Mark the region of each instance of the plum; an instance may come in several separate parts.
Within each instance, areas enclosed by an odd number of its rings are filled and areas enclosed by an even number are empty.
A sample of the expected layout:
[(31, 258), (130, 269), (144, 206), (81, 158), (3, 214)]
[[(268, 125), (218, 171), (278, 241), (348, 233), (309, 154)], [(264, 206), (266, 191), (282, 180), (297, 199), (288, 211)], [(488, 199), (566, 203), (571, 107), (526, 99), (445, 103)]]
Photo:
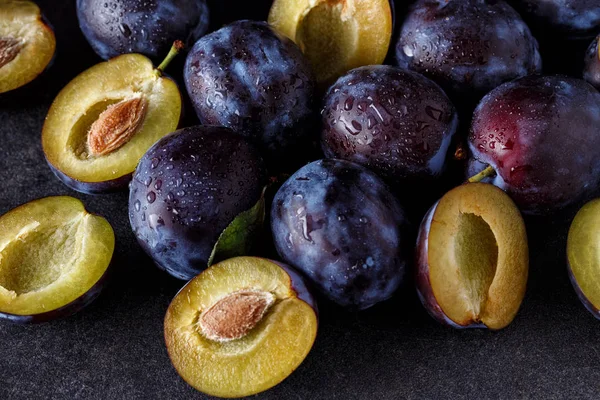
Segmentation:
[(472, 107), (484, 94), (504, 82), (541, 71), (541, 60), (536, 39), (532, 35), (529, 29), (515, 10), (502, 0), (419, 0), (411, 8), (402, 26), (396, 45), (396, 61), (399, 66), (421, 72), (442, 86), (459, 107), (470, 113)]
[(302, 362), (309, 352), (316, 338), (318, 320), (316, 303), (301, 277), (288, 266), (271, 260), (253, 257), (239, 257), (226, 260), (209, 268), (189, 282), (174, 298), (167, 311), (164, 324), (164, 334), (169, 356), (174, 366), (183, 379), (196, 389), (210, 395), (231, 398), (245, 397), (264, 391), (278, 384), (293, 372)]
[(600, 287), (598, 279), (600, 272), (600, 243), (598, 239), (600, 235), (600, 199), (595, 199), (584, 206), (577, 214), (571, 224), (568, 235), (567, 248), (568, 271), (571, 282), (579, 298), (588, 311), (600, 320)]
[(0, 318), (19, 323), (38, 323), (66, 317), (81, 310), (96, 298), (105, 284), (115, 245), (115, 237), (111, 226), (104, 218), (88, 213), (80, 200), (67, 196), (57, 196), (35, 200), (14, 209), (0, 217), (0, 240), (2, 244), (0, 255)]
[(586, 53), (584, 69), (583, 73), (583, 77), (587, 82), (591, 84), (595, 87), (600, 90), (600, 35), (595, 38), (595, 39), (589, 46)]
[(365, 0), (357, 1), (351, 0), (335, 1), (293, 0), (275, 0), (269, 14), (269, 23), (285, 35), (297, 43), (309, 60), (315, 72), (319, 87), (325, 89), (337, 79), (351, 69), (365, 65), (380, 64), (385, 60), (391, 40), (393, 29), (393, 13), (394, 9), (392, 0)]
[(490, 184), (471, 183), (453, 189), (431, 208), (423, 220), (419, 231), (416, 254), (417, 266), (415, 279), (420, 300), (430, 315), (440, 323), (456, 328), (488, 328), (496, 330), (507, 326), (514, 318), (524, 297), (528, 274), (528, 249), (525, 224), (516, 206), (506, 194)]
[(125, 53), (139, 53), (145, 55), (156, 62), (167, 53), (172, 43), (176, 40), (181, 40), (186, 46), (190, 46), (198, 39), (205, 34), (208, 28), (209, 16), (206, 0), (77, 0), (77, 15), (82, 32), (96, 53), (105, 60)]
[(313, 284), (331, 300), (340, 305), (355, 310), (365, 309), (392, 296), (402, 282), (407, 262), (406, 253), (407, 222), (403, 209), (382, 180), (374, 173), (361, 165), (343, 160), (327, 159), (313, 162), (300, 169), (285, 182), (274, 197), (271, 213), (271, 226), (276, 249), (283, 260), (304, 273)]
[(284, 161), (298, 152), (297, 145), (302, 145), (309, 137), (313, 123), (314, 99), (314, 79), (307, 61), (293, 42), (279, 34), (265, 23), (252, 21), (238, 21), (204, 37), (197, 42), (188, 54), (184, 72), (187, 89), (202, 124), (225, 126), (247, 137), (258, 146), (269, 161), (274, 159)]
[(525, 16), (530, 19), (539, 28), (540, 32), (551, 32), (570, 39), (591, 38), (600, 32), (600, 3), (596, 0), (512, 0), (516, 7)]
[(255, 148), (242, 137), (226, 128), (195, 126), (176, 131), (160, 140), (142, 157), (130, 185), (129, 214), (132, 229), (142, 247), (153, 259), (158, 266), (177, 278), (189, 280), (210, 265), (215, 257), (244, 255), (264, 218), (263, 189), (267, 181), (262, 159)]
[(93, 66), (76, 77), (59, 93), (49, 110), (42, 132), (42, 146), (47, 161), (54, 174), (65, 184), (75, 190), (90, 194), (104, 193), (125, 189), (140, 158), (158, 139), (176, 129), (180, 121), (182, 106), (181, 94), (175, 82), (162, 74), (164, 69), (180, 50), (183, 44), (176, 41), (164, 62), (156, 68), (148, 58), (139, 54), (126, 54)]
[(389, 181), (414, 183), (438, 177), (444, 170), (447, 151), (458, 124), (458, 118), (454, 107), (441, 88), (436, 84), (418, 73), (389, 66), (367, 66), (352, 70), (336, 82), (327, 93), (323, 110), (322, 146), (326, 157), (344, 159), (365, 165)]
[(0, 94), (14, 90), (23, 86), (32, 81), (37, 77), (50, 65), (55, 53), (56, 41), (53, 30), (45, 23), (39, 7), (33, 1), (16, 1), (11, 0), (0, 2)]
[(492, 182), (510, 195), (525, 214), (549, 214), (589, 196), (600, 185), (600, 136), (597, 129), (600, 123), (600, 93), (583, 80), (562, 76), (530, 76), (503, 84), (484, 97), (474, 113), (469, 142), (469, 147), (472, 154), (469, 162), (468, 175), (479, 174), (471, 180), (481, 180)]

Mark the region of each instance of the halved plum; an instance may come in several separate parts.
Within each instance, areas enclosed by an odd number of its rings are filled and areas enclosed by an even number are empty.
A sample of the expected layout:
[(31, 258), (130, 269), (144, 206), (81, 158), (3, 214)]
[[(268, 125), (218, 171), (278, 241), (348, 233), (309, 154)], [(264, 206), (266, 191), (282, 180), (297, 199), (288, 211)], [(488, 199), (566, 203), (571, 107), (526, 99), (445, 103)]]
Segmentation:
[(291, 374), (303, 361), (312, 347), (316, 337), (318, 320), (316, 304), (301, 277), (286, 265), (265, 259), (253, 257), (237, 257), (214, 265), (190, 281), (176, 296), (167, 310), (164, 325), (165, 340), (170, 358), (174, 366), (183, 379), (196, 389), (210, 395), (222, 397), (243, 397), (262, 392), (278, 384)]
[(443, 324), (456, 328), (477, 327), (497, 330), (506, 327), (514, 318), (524, 297), (528, 273), (528, 248), (525, 226), (519, 211), (511, 199), (501, 190), (490, 184), (470, 183), (453, 189), (432, 207), (422, 222), (417, 243), (417, 290), (422, 303), (433, 318)]
[(32, 81), (45, 70), (52, 60), (55, 52), (56, 42), (53, 31), (43, 20), (40, 9), (33, 1), (19, 0), (0, 0), (0, 94), (19, 88)]
[(114, 251), (115, 239), (111, 226), (104, 218), (88, 213), (79, 199), (66, 196), (58, 196), (35, 200), (12, 210), (0, 217), (0, 318), (22, 323), (42, 322), (68, 316), (82, 309), (97, 297), (105, 282), (106, 274)]
[(310, 62), (316, 75), (318, 83), (325, 87), (351, 69), (366, 65), (381, 64), (385, 60), (391, 40), (393, 24), (392, 9), (389, 0), (274, 0), (268, 19), (270, 24), (292, 40), (297, 43)]
[(133, 172), (142, 155), (159, 139), (177, 128), (181, 114), (181, 95), (175, 82), (161, 73), (171, 60), (182, 49), (182, 44), (176, 42), (166, 59), (157, 69), (147, 57), (139, 54), (122, 55), (92, 67), (75, 78), (61, 91), (53, 103), (47, 115), (42, 134), (42, 145), (47, 161), (57, 177), (72, 189), (89, 194), (108, 192), (126, 188)]
[(571, 225), (568, 236), (567, 245), (567, 253), (569, 274), (571, 282), (579, 298), (584, 305), (596, 318), (600, 319), (600, 199), (595, 199), (587, 204), (578, 212)]

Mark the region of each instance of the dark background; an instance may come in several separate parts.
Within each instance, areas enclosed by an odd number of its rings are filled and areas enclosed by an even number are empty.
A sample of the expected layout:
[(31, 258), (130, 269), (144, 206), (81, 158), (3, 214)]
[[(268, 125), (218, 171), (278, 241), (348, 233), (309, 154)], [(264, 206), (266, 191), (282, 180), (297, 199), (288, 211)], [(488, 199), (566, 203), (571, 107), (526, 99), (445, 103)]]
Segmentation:
[[(558, 216), (527, 220), (531, 254), (531, 267), (527, 296), (514, 323), (499, 333), (477, 330), (456, 331), (436, 324), (421, 307), (411, 286), (404, 287), (394, 299), (362, 313), (351, 315), (321, 301), (321, 325), (314, 348), (299, 369), (280, 385), (258, 397), (268, 399), (468, 399), (472, 398), (507, 399), (596, 399), (600, 397), (600, 324), (580, 304), (568, 280), (565, 263), (566, 234), (575, 210), (570, 210)], [(52, 100), (60, 89), (78, 73), (99, 61), (78, 30), (74, 10), (74, 1), (39, 1), (57, 34), (58, 51), (55, 63), (44, 76), (24, 91), (0, 98), (0, 214), (30, 200), (51, 195), (70, 195), (82, 199), (89, 210), (105, 216), (114, 227), (117, 240), (112, 280), (98, 300), (82, 312), (65, 320), (29, 327), (0, 322), (0, 399), (188, 399), (204, 397), (181, 380), (169, 362), (162, 335), (163, 316), (171, 299), (183, 284), (158, 270), (136, 244), (127, 220), (127, 193), (87, 197), (62, 185), (52, 174), (44, 161), (40, 140), (43, 121)], [(231, 14), (221, 2), (221, 15), (233, 19), (244, 15), (260, 17), (266, 10), (253, 3), (249, 14), (233, 6)], [(576, 68), (571, 64), (564, 67), (552, 65), (552, 69)], [(177, 65), (170, 71), (180, 75)]]

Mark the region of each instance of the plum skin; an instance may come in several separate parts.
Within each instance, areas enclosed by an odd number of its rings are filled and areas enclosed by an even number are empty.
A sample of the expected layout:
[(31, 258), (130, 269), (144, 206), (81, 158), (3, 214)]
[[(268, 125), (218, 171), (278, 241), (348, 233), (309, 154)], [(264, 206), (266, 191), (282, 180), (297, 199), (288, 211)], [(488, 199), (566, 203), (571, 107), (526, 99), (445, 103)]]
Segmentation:
[(589, 312), (597, 319), (600, 320), (600, 310), (593, 305), (588, 299), (583, 292), (579, 286), (572, 272), (570, 264), (567, 258), (568, 272), (569, 279), (576, 294), (578, 298), (585, 308)]
[(55, 176), (64, 184), (68, 187), (78, 192), (92, 195), (113, 193), (123, 191), (128, 185), (132, 177), (132, 173), (127, 174), (112, 180), (100, 182), (88, 182), (80, 181), (71, 177), (54, 167), (48, 160), (47, 163)]
[(542, 25), (558, 34), (569, 39), (591, 38), (600, 31), (600, 4), (595, 0), (513, 0), (516, 6), (525, 15), (531, 17), (533, 23), (537, 25)]
[(186, 46), (190, 46), (208, 31), (209, 16), (206, 0), (108, 0), (103, 1), (87, 0), (77, 0), (77, 14), (81, 30), (96, 53), (105, 60), (126, 53), (142, 53), (157, 62), (166, 56), (174, 40), (182, 40)]
[(344, 160), (326, 159), (308, 164), (287, 180), (276, 194), (271, 212), (271, 224), (275, 246), (282, 259), (303, 273), (315, 287), (336, 303), (351, 310), (363, 310), (391, 297), (403, 280), (406, 265), (405, 242), (407, 225), (404, 213), (400, 205), (380, 178), (365, 167)]
[(327, 93), (323, 110), (322, 146), (326, 157), (344, 159), (362, 164), (390, 181), (418, 181), (439, 176), (444, 170), (447, 150), (459, 124), (455, 108), (443, 91), (438, 85), (418, 73), (389, 66), (367, 66), (352, 70), (336, 82)]
[(585, 80), (596, 88), (600, 90), (600, 53), (599, 48), (600, 36), (599, 34), (590, 45), (586, 51), (584, 68), (583, 75), (584, 80)]
[(436, 202), (430, 209), (425, 216), (419, 229), (415, 255), (416, 264), (415, 271), (415, 281), (418, 297), (429, 315), (440, 324), (457, 329), (476, 328), (487, 328), (484, 324), (473, 323), (466, 326), (460, 325), (456, 323), (446, 316), (436, 299), (431, 286), (429, 275), (428, 246), (428, 238), (435, 211), (439, 202)]
[(502, 83), (520, 77), (541, 71), (541, 58), (536, 40), (517, 12), (504, 1), (478, 0), (419, 0), (411, 9), (402, 27), (395, 49), (395, 57), (397, 65), (423, 73), (443, 87), (451, 98), (456, 99), (457, 105), (466, 102), (475, 102), (486, 93)]
[(263, 152), (265, 158), (285, 161), (293, 152), (285, 153), (297, 145), (301, 145), (309, 135), (314, 121), (313, 115), (315, 82), (308, 63), (297, 46), (292, 41), (278, 33), (264, 22), (238, 21), (201, 38), (190, 51), (187, 57), (184, 72), (185, 83), (197, 114), (202, 124), (226, 126), (252, 140)]
[(496, 171), (496, 176), (485, 180), (506, 191), (524, 213), (540, 215), (552, 213), (590, 195), (600, 184), (600, 137), (595, 129), (600, 123), (600, 94), (590, 85), (582, 80), (563, 76), (529, 76), (504, 84), (485, 96), (474, 113), (469, 142), (471, 155), (467, 175), (472, 176), (479, 172), (489, 163)]
[(142, 157), (130, 185), (129, 210), (130, 223), (139, 243), (161, 269), (180, 279), (189, 280), (206, 268), (211, 253), (220, 235), (239, 214), (252, 208), (260, 199), (266, 182), (266, 175), (262, 159), (254, 147), (243, 138), (226, 128), (197, 126), (179, 130), (162, 138)]

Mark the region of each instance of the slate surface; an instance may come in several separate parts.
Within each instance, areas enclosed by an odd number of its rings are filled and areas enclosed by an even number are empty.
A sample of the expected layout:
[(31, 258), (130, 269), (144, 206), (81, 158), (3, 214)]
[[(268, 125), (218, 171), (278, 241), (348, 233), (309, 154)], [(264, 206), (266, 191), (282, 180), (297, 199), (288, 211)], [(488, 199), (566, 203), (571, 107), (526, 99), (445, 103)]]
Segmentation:
[[(527, 221), (531, 252), (531, 271), (526, 299), (514, 323), (506, 329), (496, 333), (477, 330), (456, 331), (437, 325), (421, 308), (411, 288), (404, 288), (396, 298), (371, 310), (358, 314), (348, 314), (322, 303), (320, 331), (314, 349), (296, 372), (282, 384), (258, 397), (271, 399), (600, 399), (600, 324), (579, 303), (569, 283), (565, 267), (565, 246), (568, 223), (574, 212), (570, 211), (559, 217)], [(98, 61), (77, 29), (72, 1), (48, 1), (40, 2), (57, 31), (60, 49), (55, 65), (28, 93), (0, 99), (0, 213), (39, 197), (66, 194), (81, 198), (90, 210), (106, 216), (116, 230), (117, 246), (113, 279), (99, 299), (83, 312), (68, 319), (36, 326), (20, 326), (0, 322), (0, 399), (198, 399), (203, 397), (184, 383), (169, 363), (162, 336), (162, 319), (170, 300), (183, 284), (156, 269), (134, 241), (127, 219), (127, 194), (88, 196), (71, 191), (54, 178), (44, 160), (40, 143), (40, 134), (45, 115), (57, 91), (79, 72)]]

